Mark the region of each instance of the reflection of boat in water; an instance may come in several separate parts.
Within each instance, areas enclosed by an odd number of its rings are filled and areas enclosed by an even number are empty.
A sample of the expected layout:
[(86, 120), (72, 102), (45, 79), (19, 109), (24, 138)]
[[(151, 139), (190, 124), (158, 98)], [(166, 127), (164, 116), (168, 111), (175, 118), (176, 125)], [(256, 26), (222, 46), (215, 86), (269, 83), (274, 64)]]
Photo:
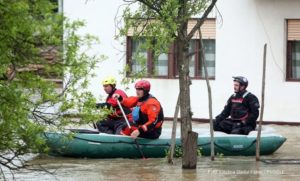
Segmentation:
[[(141, 157), (134, 141), (131, 137), (118, 135), (112, 135), (101, 133), (99, 134), (96, 130), (73, 129), (72, 132), (76, 132), (71, 139), (69, 134), (63, 133), (51, 133), (49, 132), (45, 134), (50, 148), (50, 155), (60, 156), (79, 157), (102, 158), (132, 158)], [(251, 156), (255, 155), (256, 139), (257, 131), (253, 131), (246, 135), (235, 135), (219, 132), (215, 132), (215, 153), (219, 154), (235, 156)], [(155, 157), (165, 157), (171, 142), (171, 129), (165, 127), (160, 138), (154, 140), (138, 138), (137, 141), (146, 158)], [(261, 134), (260, 155), (268, 155), (273, 153), (285, 142), (286, 138), (276, 133), (276, 131), (269, 127), (264, 127)], [(198, 146), (201, 150), (201, 155), (210, 155), (210, 135), (208, 129), (199, 128), (192, 131), (198, 132)], [(179, 135), (177, 134), (176, 143), (179, 147), (181, 145)]]
[(267, 164), (300, 164), (300, 159), (262, 159), (261, 161)]

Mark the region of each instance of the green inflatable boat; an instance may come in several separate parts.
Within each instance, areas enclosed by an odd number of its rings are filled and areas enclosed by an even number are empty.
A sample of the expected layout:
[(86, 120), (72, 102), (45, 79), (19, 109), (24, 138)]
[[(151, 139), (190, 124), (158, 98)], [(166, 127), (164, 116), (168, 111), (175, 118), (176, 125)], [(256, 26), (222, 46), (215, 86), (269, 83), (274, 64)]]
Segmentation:
[[(45, 133), (45, 137), (50, 148), (49, 154), (55, 156), (79, 157), (96, 158), (138, 158), (142, 156), (135, 142), (131, 137), (118, 135), (111, 135), (98, 132), (94, 130), (88, 130), (78, 129), (76, 130), (71, 130), (74, 134), (58, 133), (50, 133), (52, 132)], [(246, 135), (232, 135), (219, 132), (215, 132), (215, 154), (222, 154), (225, 156), (255, 156), (256, 140), (257, 131), (253, 131)], [(171, 143), (170, 136), (171, 138), (171, 129), (165, 129), (159, 139), (154, 140), (139, 138), (138, 137), (137, 142), (144, 155), (146, 158), (165, 157)], [(274, 153), (287, 139), (276, 133), (274, 129), (267, 127), (265, 127), (262, 132), (260, 148), (260, 155), (268, 155)], [(205, 156), (210, 155), (210, 138), (208, 129), (196, 129), (195, 131), (199, 133), (198, 142), (198, 147), (201, 151), (201, 154)], [(180, 147), (181, 145), (179, 135), (176, 135), (176, 145)]]

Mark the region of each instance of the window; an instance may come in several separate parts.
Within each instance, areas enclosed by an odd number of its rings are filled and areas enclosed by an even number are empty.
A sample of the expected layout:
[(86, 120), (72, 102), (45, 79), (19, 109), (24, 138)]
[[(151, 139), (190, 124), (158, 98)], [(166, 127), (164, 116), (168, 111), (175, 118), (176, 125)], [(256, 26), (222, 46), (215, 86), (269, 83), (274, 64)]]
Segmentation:
[[(204, 66), (202, 61), (201, 63), (200, 51), (201, 43), (199, 39), (193, 39), (189, 44), (189, 53), (191, 53), (191, 55), (189, 58), (189, 66), (190, 76), (192, 77), (199, 78), (203, 78), (205, 77)], [(203, 39), (204, 53), (204, 59), (205, 59), (209, 78), (214, 78), (215, 74), (215, 40), (213, 39)]]
[(144, 67), (146, 70), (143, 71), (147, 72), (147, 70), (148, 66), (146, 65), (147, 61), (146, 62), (148, 54), (147, 50), (143, 49), (142, 46), (145, 41), (144, 39), (140, 39), (138, 40), (132, 41), (132, 59), (131, 70), (134, 74), (135, 73), (142, 71)]
[(287, 76), (286, 76), (288, 81), (300, 81), (300, 19), (290, 19), (292, 20), (287, 20)]
[[(208, 73), (208, 77), (214, 77), (215, 75), (215, 39), (204, 39), (203, 42), (204, 47), (205, 51), (205, 59)], [(204, 67), (201, 62), (199, 68), (201, 73), (200, 75), (201, 77), (205, 77), (204, 71)]]
[(160, 77), (167, 78), (169, 75), (170, 60), (169, 55), (171, 53), (162, 53), (156, 58), (158, 59), (154, 61), (154, 54), (152, 51), (148, 50), (144, 47), (146, 41), (144, 38), (134, 39), (133, 37), (129, 36), (127, 38), (127, 63), (129, 66), (129, 72), (127, 72), (127, 76), (133, 75), (137, 75), (136, 74), (148, 77)]
[(164, 53), (160, 54), (157, 61), (155, 61), (154, 74), (154, 75), (163, 76), (168, 76), (168, 55), (167, 53)]
[[(143, 71), (147, 77), (176, 78), (178, 74), (176, 58), (174, 54), (175, 45), (170, 45), (169, 51), (167, 53), (163, 53), (158, 56), (157, 60), (154, 61), (153, 52), (142, 47), (143, 43), (145, 43), (145, 39), (142, 38), (138, 39), (134, 39), (131, 32), (127, 37), (127, 61), (130, 70), (128, 74), (129, 76), (138, 72)], [(208, 76), (213, 79), (215, 76), (215, 19), (207, 19), (201, 28), (202, 37), (205, 53), (205, 59), (208, 71)], [(198, 33), (197, 32), (189, 43), (189, 51), (190, 55), (188, 59), (190, 64), (189, 70), (190, 72), (190, 76), (194, 78), (205, 78), (204, 70), (204, 66), (201, 60), (199, 48), (200, 48), (200, 42)], [(198, 20), (194, 19), (189, 21), (188, 31), (191, 31), (191, 29), (196, 23)]]

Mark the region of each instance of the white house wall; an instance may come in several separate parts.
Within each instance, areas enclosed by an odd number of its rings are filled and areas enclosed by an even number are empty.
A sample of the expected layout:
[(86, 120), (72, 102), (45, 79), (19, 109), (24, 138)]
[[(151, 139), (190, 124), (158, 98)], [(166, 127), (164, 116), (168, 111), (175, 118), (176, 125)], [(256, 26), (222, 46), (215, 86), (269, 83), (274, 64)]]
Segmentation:
[[(237, 0), (219, 1), (218, 6), (223, 17), (223, 26), (217, 30), (217, 39), (216, 85), (223, 85), (217, 83), (221, 79), (227, 79), (226, 75), (230, 72), (247, 76), (250, 82), (249, 90), (260, 97), (261, 87), (263, 44), (268, 42), (266, 92), (265, 103), (265, 109), (264, 120), (273, 121), (300, 121), (299, 107), (300, 107), (300, 82), (285, 82), (286, 66), (286, 40), (285, 19), (294, 18), (300, 18), (300, 1), (288, 0), (283, 1), (277, 0), (245, 0), (241, 1)], [(224, 71), (220, 70), (223, 66), (227, 67)]]
[(82, 28), (80, 32), (84, 34), (88, 33), (99, 37), (100, 41), (100, 45), (95, 45), (92, 49), (90, 53), (96, 53), (104, 55), (108, 57), (108, 59), (99, 64), (95, 72), (98, 75), (90, 81), (90, 89), (97, 98), (100, 99), (100, 96), (104, 97), (106, 96), (102, 88), (101, 82), (104, 77), (108, 75), (113, 75), (117, 76), (120, 69), (121, 71), (125, 64), (124, 59), (124, 47), (117, 41), (114, 38), (116, 34), (115, 31), (115, 18), (119, 5), (123, 2), (120, 0), (103, 1), (101, 0), (64, 0), (63, 3), (64, 15), (73, 20), (84, 20), (86, 24), (85, 28)]
[[(292, 0), (219, 0), (217, 5), (220, 13), (217, 17), (216, 42), (216, 71), (215, 80), (210, 81), (213, 93), (213, 115), (216, 116), (223, 108), (228, 98), (233, 92), (232, 79), (232, 75), (241, 75), (246, 76), (249, 80), (249, 91), (257, 95), (260, 100), (261, 88), (262, 66), (263, 47), (264, 43), (268, 43), (267, 66), (267, 77), (264, 120), (275, 121), (300, 122), (300, 82), (285, 82), (286, 62), (286, 40), (285, 19), (294, 18), (300, 19), (300, 1)], [(89, 33), (98, 36), (102, 44), (94, 47), (90, 52), (102, 54), (108, 56), (108, 60), (100, 64), (96, 71), (97, 77), (91, 80), (90, 89), (96, 97), (105, 96), (100, 83), (102, 79), (107, 75), (115, 75), (120, 82), (122, 76), (118, 72), (123, 70), (125, 63), (125, 54), (126, 46), (121, 44), (124, 38), (118, 41), (114, 39), (116, 32), (115, 20), (119, 6), (124, 2), (121, 0), (101, 1), (102, 0), (64, 0), (63, 7), (65, 15), (72, 19), (80, 19), (85, 20), (87, 26), (80, 31), (83, 33)], [(158, 98), (163, 105), (166, 117), (173, 117), (176, 102), (178, 93), (178, 79), (149, 79), (152, 84), (151, 93)], [(206, 84), (204, 80), (192, 80), (191, 95), (193, 118), (208, 118), (208, 101)], [(135, 95), (134, 90), (131, 85), (131, 89), (126, 92), (130, 95)], [(119, 85), (118, 88), (125, 88)]]

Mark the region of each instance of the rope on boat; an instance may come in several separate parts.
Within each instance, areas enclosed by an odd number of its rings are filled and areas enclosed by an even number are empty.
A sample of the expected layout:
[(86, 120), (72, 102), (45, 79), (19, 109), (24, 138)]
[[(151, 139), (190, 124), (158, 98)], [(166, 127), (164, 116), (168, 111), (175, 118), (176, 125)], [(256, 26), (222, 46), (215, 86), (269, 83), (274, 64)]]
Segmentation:
[[(124, 141), (117, 141), (119, 142), (113, 141), (97, 141), (88, 139), (82, 138), (75, 136), (73, 138), (80, 140), (86, 141), (94, 143), (107, 144), (123, 143), (128, 144), (134, 144), (135, 146), (135, 142), (134, 141), (130, 142)], [(139, 145), (143, 145), (158, 146), (170, 146), (170, 144), (169, 143), (165, 144), (159, 144), (139, 143)]]

